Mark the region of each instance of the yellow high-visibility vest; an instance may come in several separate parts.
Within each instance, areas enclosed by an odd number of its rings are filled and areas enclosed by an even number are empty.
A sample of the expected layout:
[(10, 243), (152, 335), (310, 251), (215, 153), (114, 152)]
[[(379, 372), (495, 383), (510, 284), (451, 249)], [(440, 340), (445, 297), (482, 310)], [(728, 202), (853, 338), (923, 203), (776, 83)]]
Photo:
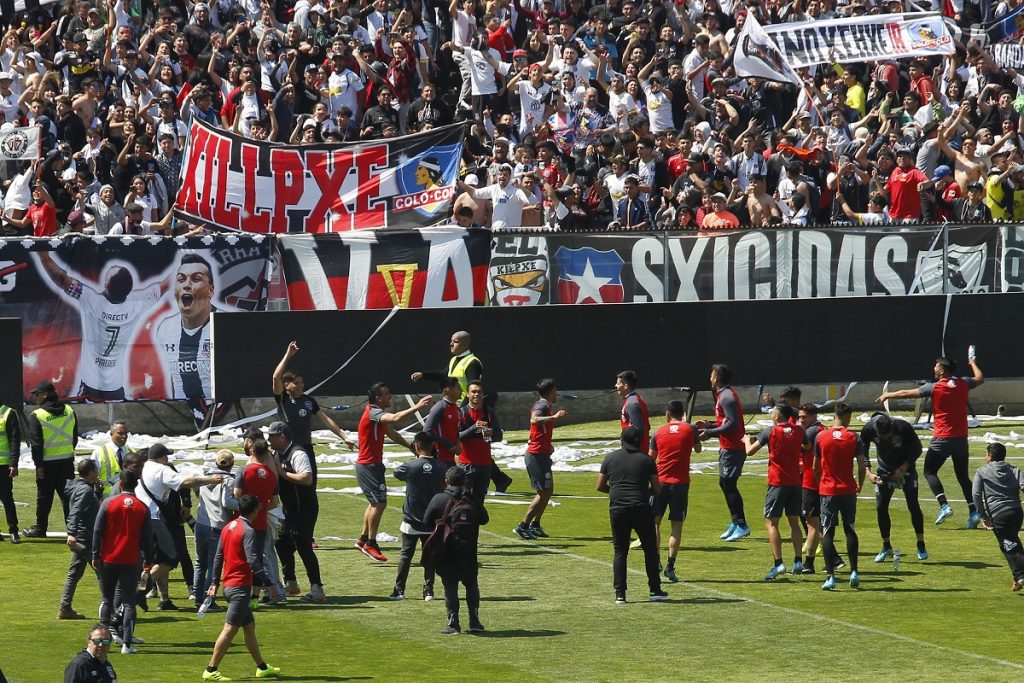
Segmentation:
[(471, 351), (464, 356), (460, 356), (452, 357), (449, 364), (448, 376), (456, 378), (459, 382), (460, 388), (460, 395), (456, 403), (460, 402), (465, 397), (468, 387), (468, 380), (466, 376), (466, 371), (469, 365), (474, 361), (480, 362), (482, 372), (482, 363)]
[(118, 462), (116, 455), (118, 448), (111, 442), (106, 444), (99, 449), (99, 479), (104, 483), (103, 490), (104, 497), (111, 495), (113, 486), (110, 482), (118, 476), (121, 470), (121, 466)]
[(43, 461), (56, 461), (74, 458), (74, 433), (76, 417), (70, 406), (65, 405), (62, 413), (53, 414), (41, 407), (32, 412), (38, 420), (42, 428), (43, 440)]
[(0, 404), (0, 466), (5, 466), (10, 465), (10, 444), (6, 429), (7, 421), (13, 414), (9, 407)]

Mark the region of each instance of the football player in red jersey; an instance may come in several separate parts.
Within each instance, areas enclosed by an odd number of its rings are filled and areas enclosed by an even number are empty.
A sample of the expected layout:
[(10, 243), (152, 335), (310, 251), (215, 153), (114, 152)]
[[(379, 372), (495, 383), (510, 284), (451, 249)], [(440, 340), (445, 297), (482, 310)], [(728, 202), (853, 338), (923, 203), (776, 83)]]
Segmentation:
[(731, 368), (724, 364), (714, 364), (710, 376), (710, 384), (716, 395), (715, 409), (716, 425), (713, 429), (703, 420), (697, 422), (699, 437), (702, 441), (718, 436), (719, 440), (719, 484), (724, 494), (731, 517), (731, 523), (720, 538), (733, 542), (751, 534), (745, 518), (743, 500), (738, 488), (738, 483), (746, 457), (746, 443), (744, 439), (744, 425), (742, 407), (738, 394), (731, 386), (732, 374)]
[[(819, 483), (819, 492), (821, 496), (821, 516), (823, 532), (822, 547), (825, 560), (826, 580), (822, 586), (823, 590), (834, 590), (836, 583), (834, 575), (836, 567), (834, 544), (836, 528), (841, 516), (847, 543), (847, 549), (851, 568), (850, 581), (851, 588), (859, 587), (858, 560), (859, 540), (855, 528), (857, 495), (861, 489), (866, 473), (864, 446), (857, 434), (848, 429), (853, 410), (848, 404), (840, 402), (835, 405), (833, 426), (818, 431), (814, 447), (814, 474)], [(854, 479), (853, 467), (857, 460), (857, 480)]]
[(536, 493), (528, 508), (525, 518), (512, 530), (520, 537), (529, 540), (549, 536), (540, 525), (540, 520), (553, 493), (553, 482), (551, 470), (552, 439), (554, 423), (567, 415), (565, 410), (554, 411), (553, 405), (557, 398), (557, 389), (554, 379), (546, 378), (540, 381), (537, 386), (539, 397), (531, 409), (529, 441), (525, 458), (526, 467), (531, 483)]
[(649, 454), (655, 458), (661, 489), (655, 503), (655, 526), (657, 545), (660, 550), (660, 522), (667, 508), (671, 525), (671, 530), (668, 547), (668, 558), (663, 575), (672, 583), (679, 581), (675, 569), (675, 562), (680, 544), (682, 527), (687, 514), (690, 477), (690, 460), (693, 451), (701, 452), (701, 444), (693, 427), (686, 422), (685, 407), (682, 401), (674, 400), (668, 403), (666, 414), (667, 424), (660, 427), (651, 439)]
[(974, 530), (981, 521), (971, 494), (972, 483), (968, 473), (968, 391), (983, 384), (986, 379), (973, 357), (968, 360), (973, 377), (955, 377), (956, 362), (941, 356), (935, 362), (933, 369), (935, 381), (917, 388), (884, 393), (875, 400), (882, 405), (891, 398), (905, 398), (931, 397), (933, 406), (933, 436), (925, 457), (923, 471), (926, 479), (941, 508), (934, 524), (939, 525), (954, 513), (945, 495), (943, 486), (937, 475), (938, 471), (948, 458), (952, 457), (954, 470), (965, 500), (969, 501), (969, 515), (967, 527)]

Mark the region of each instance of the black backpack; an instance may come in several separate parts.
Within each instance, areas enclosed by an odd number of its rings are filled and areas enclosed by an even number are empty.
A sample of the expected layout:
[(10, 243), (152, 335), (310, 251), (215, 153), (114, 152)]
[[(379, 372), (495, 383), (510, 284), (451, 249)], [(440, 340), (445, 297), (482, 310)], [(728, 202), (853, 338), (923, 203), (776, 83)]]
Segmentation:
[(427, 538), (423, 545), (419, 565), (429, 569), (436, 569), (444, 564), (450, 551), (456, 543), (471, 538), (470, 528), (478, 523), (477, 503), (467, 492), (453, 498), (446, 503), (441, 515), (436, 523), (435, 528)]

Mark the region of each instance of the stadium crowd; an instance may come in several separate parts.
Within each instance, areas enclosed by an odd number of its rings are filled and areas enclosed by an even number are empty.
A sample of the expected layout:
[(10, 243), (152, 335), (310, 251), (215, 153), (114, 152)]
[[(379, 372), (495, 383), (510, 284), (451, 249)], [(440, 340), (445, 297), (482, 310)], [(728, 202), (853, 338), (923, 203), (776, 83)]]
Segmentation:
[(467, 126), (461, 203), (479, 224), (628, 229), (756, 227), (778, 225), (1024, 219), (1024, 167), (1021, 153), (1024, 74), (999, 66), (968, 28), (1012, 13), (1020, 0), (943, 2), (936, 6), (960, 26), (955, 54), (940, 58), (825, 65), (799, 71), (805, 87), (737, 76), (729, 57), (750, 13), (763, 25), (926, 9), (908, 1), (694, 0), (680, 4), (658, 0), (432, 0), (192, 2), (188, 0), (73, 1), (42, 4), (1, 18), (0, 107), (4, 127), (40, 126), (44, 157), (38, 162), (3, 162), (4, 228), (9, 234), (48, 236), (60, 231), (142, 234), (198, 230), (170, 219), (190, 123), (194, 117), (252, 138), (299, 144), (392, 137), (464, 120)]

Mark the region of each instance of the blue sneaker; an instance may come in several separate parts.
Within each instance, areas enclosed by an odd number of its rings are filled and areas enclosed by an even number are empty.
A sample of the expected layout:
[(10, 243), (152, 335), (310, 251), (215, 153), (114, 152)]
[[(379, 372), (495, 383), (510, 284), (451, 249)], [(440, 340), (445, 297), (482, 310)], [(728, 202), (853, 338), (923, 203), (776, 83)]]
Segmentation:
[(748, 525), (737, 525), (735, 531), (725, 540), (728, 542), (734, 542), (750, 535), (751, 531)]
[(676, 571), (673, 569), (664, 569), (664, 575), (670, 583), (674, 583), (678, 582), (678, 577)]
[(874, 561), (876, 563), (881, 563), (893, 556), (893, 549), (890, 547), (885, 547), (875, 556)]
[(935, 521), (935, 525), (939, 525), (943, 523), (948, 517), (952, 516), (953, 512), (952, 508), (948, 504), (944, 504), (940, 509), (939, 513)]
[(792, 568), (789, 572), (792, 575), (798, 575), (802, 573), (803, 569), (803, 565), (801, 561), (795, 561)]
[(726, 530), (720, 535), (720, 539), (728, 539), (736, 530), (738, 526), (734, 523), (730, 523)]
[(835, 589), (836, 585), (836, 581), (834, 576), (829, 576), (821, 586), (822, 590), (828, 590), (830, 591)]
[(780, 564), (772, 567), (771, 569), (765, 577), (765, 582), (771, 582), (780, 575), (786, 573), (786, 568), (784, 564)]
[(859, 573), (856, 571), (852, 571), (850, 575), (849, 582), (851, 588), (855, 588), (859, 587)]
[(922, 561), (927, 560), (929, 556), (927, 550), (918, 550), (917, 553), (917, 558)]
[(967, 529), (976, 529), (978, 526), (981, 520), (980, 514), (976, 512), (970, 512), (969, 519), (967, 525)]

